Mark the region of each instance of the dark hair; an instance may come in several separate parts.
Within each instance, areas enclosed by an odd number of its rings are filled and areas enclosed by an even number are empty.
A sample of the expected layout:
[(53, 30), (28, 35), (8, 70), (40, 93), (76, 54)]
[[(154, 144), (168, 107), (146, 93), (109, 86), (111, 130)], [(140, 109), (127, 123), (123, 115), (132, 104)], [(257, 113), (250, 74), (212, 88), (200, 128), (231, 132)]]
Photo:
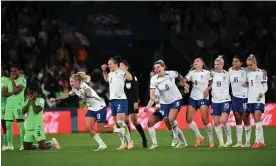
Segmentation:
[(121, 56), (114, 56), (116, 57), (112, 57), (108, 60), (112, 60), (114, 63), (119, 65), (121, 61)]
[(39, 91), (38, 86), (38, 85), (35, 81), (31, 81), (30, 83), (29, 81), (28, 88), (28, 89), (33, 91), (38, 92)]
[(235, 58), (239, 60), (241, 62), (243, 62), (242, 58), (238, 55), (235, 55), (233, 59)]
[(20, 66), (17, 64), (12, 64), (10, 68), (10, 69), (13, 68), (17, 68), (15, 69), (20, 70)]
[(123, 60), (119, 63), (123, 63), (125, 66), (130, 67), (128, 62), (125, 60)]

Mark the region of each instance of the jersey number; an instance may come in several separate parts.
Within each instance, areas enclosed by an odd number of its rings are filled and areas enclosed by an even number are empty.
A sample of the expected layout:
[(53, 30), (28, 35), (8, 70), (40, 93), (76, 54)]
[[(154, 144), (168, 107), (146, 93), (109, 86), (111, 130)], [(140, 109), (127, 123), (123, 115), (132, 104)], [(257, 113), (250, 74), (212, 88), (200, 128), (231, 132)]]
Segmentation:
[(100, 118), (100, 113), (98, 113), (97, 116), (97, 120), (101, 119)]
[(168, 84), (165, 84), (166, 91), (167, 90), (169, 90), (169, 88)]
[(40, 137), (41, 135), (40, 131), (37, 131), (37, 136)]
[(234, 77), (234, 82), (238, 82), (238, 77)]
[(217, 81), (217, 87), (221, 87), (221, 81)]
[(198, 83), (196, 79), (194, 83), (196, 85), (198, 85)]
[(21, 114), (21, 110), (19, 109), (17, 109), (17, 114), (20, 115)]
[(121, 105), (119, 103), (117, 106), (118, 111), (119, 110), (121, 109)]
[(252, 87), (253, 85), (253, 80), (250, 81), (251, 85)]

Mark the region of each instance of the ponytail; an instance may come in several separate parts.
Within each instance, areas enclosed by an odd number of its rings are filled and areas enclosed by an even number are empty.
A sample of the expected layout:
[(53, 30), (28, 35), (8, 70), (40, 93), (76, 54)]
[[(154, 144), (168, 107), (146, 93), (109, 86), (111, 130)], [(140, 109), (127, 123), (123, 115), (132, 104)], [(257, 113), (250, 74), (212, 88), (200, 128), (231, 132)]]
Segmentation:
[(257, 64), (257, 60), (255, 56), (253, 54), (249, 54), (251, 55), (247, 58), (247, 61), (251, 61), (255, 64)]
[(215, 60), (215, 61), (219, 61), (224, 64), (224, 62), (223, 55), (219, 55)]

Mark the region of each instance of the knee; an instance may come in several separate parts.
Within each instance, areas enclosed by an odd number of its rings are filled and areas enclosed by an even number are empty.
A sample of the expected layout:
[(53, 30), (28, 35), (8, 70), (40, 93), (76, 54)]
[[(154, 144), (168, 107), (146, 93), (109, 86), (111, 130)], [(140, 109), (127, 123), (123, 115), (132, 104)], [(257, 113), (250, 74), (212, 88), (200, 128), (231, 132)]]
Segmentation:
[(90, 131), (93, 130), (92, 126), (90, 125), (86, 125), (85, 127), (86, 131)]
[(222, 118), (221, 123), (225, 125), (228, 121), (227, 119), (223, 119)]
[(207, 119), (202, 119), (203, 123), (205, 126), (209, 124), (209, 120)]
[(156, 124), (151, 120), (149, 120), (148, 123), (148, 127), (152, 127)]

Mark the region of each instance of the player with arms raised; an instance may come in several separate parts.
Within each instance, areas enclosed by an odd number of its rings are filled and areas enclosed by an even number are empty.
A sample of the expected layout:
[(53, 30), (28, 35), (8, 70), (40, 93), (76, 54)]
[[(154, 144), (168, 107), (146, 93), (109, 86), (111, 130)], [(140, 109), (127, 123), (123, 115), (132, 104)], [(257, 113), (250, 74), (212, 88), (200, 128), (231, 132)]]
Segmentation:
[[(60, 146), (56, 138), (51, 138), (53, 139), (47, 142), (46, 143), (46, 138), (44, 130), (43, 117), (43, 112), (45, 104), (45, 100), (42, 98), (38, 97), (37, 91), (37, 85), (33, 82), (31, 82), (28, 87), (27, 94), (27, 98), (25, 101), (24, 108), (23, 106), (22, 113), (24, 114), (28, 113), (26, 114), (28, 115), (26, 121), (26, 132), (24, 138), (24, 150), (34, 150), (38, 148), (42, 150), (46, 150), (51, 148), (53, 146), (57, 147), (55, 148), (60, 150)], [(38, 144), (34, 144), (34, 142), (38, 142)]]
[(107, 69), (107, 65), (102, 65), (103, 75), (106, 82), (109, 82), (109, 89), (110, 93), (111, 107), (112, 115), (114, 120), (120, 128), (123, 128), (126, 132), (126, 142), (124, 139), (121, 134), (121, 146), (117, 149), (121, 150), (126, 148), (128, 149), (132, 149), (133, 147), (133, 143), (131, 139), (130, 132), (125, 122), (125, 118), (128, 112), (128, 101), (126, 95), (124, 91), (125, 81), (126, 79), (130, 81), (133, 79), (131, 74), (126, 70), (123, 70), (119, 68), (120, 63), (121, 61), (121, 57), (117, 56), (116, 56), (109, 59), (108, 64), (110, 71), (108, 74), (106, 70)]
[(124, 135), (124, 131), (122, 131), (119, 129), (114, 129), (110, 127), (106, 127), (104, 126), (106, 122), (106, 106), (105, 102), (101, 99), (93, 89), (85, 83), (90, 81), (90, 76), (87, 75), (83, 72), (78, 72), (77, 74), (73, 74), (70, 78), (70, 85), (73, 89), (68, 93), (58, 98), (51, 98), (50, 101), (53, 102), (59, 100), (68, 98), (70, 96), (76, 95), (80, 97), (86, 104), (88, 108), (88, 110), (85, 116), (85, 123), (86, 129), (99, 145), (98, 149), (94, 150), (97, 151), (101, 151), (106, 149), (107, 147), (100, 137), (100, 136), (93, 128), (95, 122), (97, 122), (98, 127), (100, 132), (105, 133), (118, 133)]
[(189, 104), (187, 108), (186, 115), (186, 120), (189, 126), (193, 131), (197, 139), (195, 144), (194, 147), (198, 147), (203, 140), (204, 138), (200, 133), (196, 124), (193, 120), (193, 117), (197, 110), (198, 109), (200, 109), (202, 119), (203, 123), (206, 127), (205, 129), (207, 134), (209, 138), (209, 144), (210, 148), (214, 148), (213, 133), (212, 127), (210, 123), (209, 122), (209, 95), (204, 96), (204, 91), (208, 91), (208, 87), (210, 80), (211, 82), (210, 72), (207, 70), (203, 69), (204, 65), (204, 61), (200, 58), (196, 58), (194, 61), (193, 68), (185, 77), (187, 82), (192, 80), (193, 86), (189, 100)]
[[(214, 64), (215, 71), (211, 72), (212, 82), (211, 86), (209, 86), (208, 90), (204, 91), (206, 97), (207, 96), (210, 89), (212, 89), (212, 113), (214, 121), (216, 134), (219, 141), (219, 147), (227, 147), (231, 146), (232, 143), (231, 128), (228, 122), (228, 118), (230, 113), (231, 105), (231, 98), (229, 93), (229, 89), (230, 85), (229, 75), (227, 71), (223, 70), (224, 65), (224, 61), (222, 57), (223, 56), (218, 56), (215, 61)], [(223, 125), (224, 123), (225, 134), (226, 132), (227, 139), (226, 146), (224, 142), (222, 130), (220, 125), (222, 121)]]
[(262, 113), (264, 112), (265, 108), (265, 93), (266, 93), (268, 89), (267, 82), (267, 78), (262, 71), (262, 70), (257, 67), (257, 61), (255, 56), (251, 54), (247, 59), (246, 64), (247, 62), (247, 65), (250, 70), (247, 74), (248, 88), (248, 111), (253, 115), (256, 127), (255, 138), (255, 142), (252, 146), (252, 148), (256, 148), (265, 147), (263, 129), (261, 119)]

